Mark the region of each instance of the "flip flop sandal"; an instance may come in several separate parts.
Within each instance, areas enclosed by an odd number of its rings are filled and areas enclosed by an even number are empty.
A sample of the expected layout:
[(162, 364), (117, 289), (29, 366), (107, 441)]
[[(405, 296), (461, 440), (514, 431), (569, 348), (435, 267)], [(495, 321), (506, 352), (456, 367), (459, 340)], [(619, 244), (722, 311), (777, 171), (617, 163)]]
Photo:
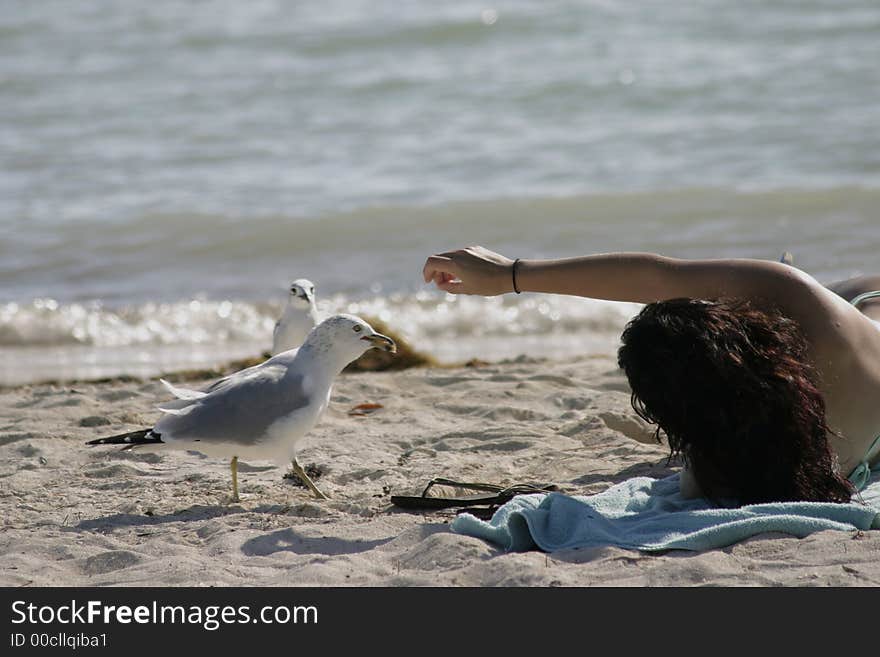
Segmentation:
[[(480, 515), (487, 511), (493, 511), (503, 504), (513, 499), (516, 495), (538, 493), (546, 493), (558, 490), (558, 486), (550, 484), (541, 486), (525, 483), (517, 484), (507, 487), (492, 484), (460, 482), (445, 478), (434, 478), (427, 485), (420, 496), (402, 496), (394, 495), (390, 497), (392, 504), (401, 508), (414, 510), (460, 508), (465, 508), (475, 515)], [(444, 486), (484, 492), (483, 494), (446, 497), (428, 495), (434, 486)], [(473, 510), (469, 509), (481, 506), (489, 506), (489, 509)]]

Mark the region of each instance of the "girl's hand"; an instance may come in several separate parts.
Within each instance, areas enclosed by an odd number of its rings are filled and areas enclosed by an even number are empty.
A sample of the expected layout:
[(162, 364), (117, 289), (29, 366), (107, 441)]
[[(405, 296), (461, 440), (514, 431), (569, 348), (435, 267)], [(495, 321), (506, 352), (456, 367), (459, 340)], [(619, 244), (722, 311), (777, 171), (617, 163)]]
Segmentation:
[(423, 275), (426, 283), (434, 282), (438, 289), (455, 294), (467, 294), (487, 296), (493, 296), (513, 291), (512, 270), (514, 260), (479, 246), (473, 246), (463, 249), (433, 255), (428, 258), (423, 269)]

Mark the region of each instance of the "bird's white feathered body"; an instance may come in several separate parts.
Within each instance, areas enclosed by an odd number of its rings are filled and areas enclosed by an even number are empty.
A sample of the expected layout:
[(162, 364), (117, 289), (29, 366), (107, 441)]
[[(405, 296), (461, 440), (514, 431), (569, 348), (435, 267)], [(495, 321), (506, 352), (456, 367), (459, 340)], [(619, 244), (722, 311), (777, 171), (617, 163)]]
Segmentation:
[(276, 324), (273, 334), (272, 354), (275, 355), (285, 351), (299, 347), (313, 327), (318, 323), (317, 311), (313, 304), (303, 303), (300, 299), (288, 303), (281, 317)]
[(276, 355), (288, 350), (297, 348), (302, 344), (309, 333), (320, 321), (318, 312), (315, 304), (314, 285), (306, 279), (298, 279), (291, 286), (288, 302), (274, 328), (272, 354)]
[[(179, 418), (199, 409), (199, 401), (204, 405), (213, 394), (220, 399), (230, 396), (230, 392), (219, 391), (206, 393), (175, 387), (162, 380), (163, 385), (178, 399), (158, 406), (166, 415), (157, 422), (154, 429), (170, 447), (198, 451), (209, 456), (229, 458), (237, 456), (243, 459), (266, 459), (281, 464), (291, 461), (301, 440), (317, 423), (327, 407), (332, 393), (332, 385), (336, 373), (329, 370), (324, 363), (310, 363), (306, 353), (297, 361), (298, 350), (289, 350), (261, 364), (230, 376), (231, 381), (226, 389), (234, 394), (247, 379), (262, 378), (272, 371), (280, 378), (292, 369), (300, 368), (313, 373), (305, 375), (290, 397), (289, 412), (283, 412), (250, 440), (242, 440), (243, 436), (230, 435), (224, 440), (221, 434), (215, 440), (193, 438), (188, 432), (175, 433), (175, 426), (180, 424)], [(181, 401), (187, 402), (182, 408), (175, 408)], [(303, 396), (310, 401), (300, 406)]]
[(197, 451), (213, 456), (271, 459), (281, 462), (292, 460), (297, 444), (314, 426), (327, 407), (335, 378), (347, 364), (373, 346), (394, 349), (393, 341), (376, 333), (364, 320), (348, 315), (335, 315), (311, 330), (301, 348), (285, 351), (256, 366), (239, 371), (200, 391), (177, 387), (163, 380), (163, 386), (177, 398), (158, 406), (165, 413), (151, 430), (165, 445)]
[(156, 449), (168, 446), (201, 452), (208, 455), (230, 457), (233, 488), (232, 501), (238, 501), (237, 459), (272, 459), (278, 462), (291, 461), (294, 472), (318, 498), (326, 498), (295, 459), (295, 448), (314, 426), (328, 405), (334, 380), (344, 367), (368, 349), (375, 347), (395, 352), (394, 340), (375, 332), (364, 320), (350, 315), (335, 315), (318, 324), (307, 336), (301, 347), (285, 351), (258, 365), (232, 374), (199, 391), (178, 387), (162, 380), (166, 388), (176, 398), (159, 405), (164, 414), (153, 427), (90, 441), (88, 445), (124, 445), (126, 449), (136, 447)]

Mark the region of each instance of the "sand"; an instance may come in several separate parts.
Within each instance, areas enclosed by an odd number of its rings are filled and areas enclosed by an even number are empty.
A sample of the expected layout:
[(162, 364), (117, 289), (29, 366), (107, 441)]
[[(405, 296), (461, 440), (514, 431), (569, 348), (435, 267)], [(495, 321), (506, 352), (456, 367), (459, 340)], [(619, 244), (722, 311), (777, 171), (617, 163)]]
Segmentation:
[[(856, 586), (880, 584), (880, 532), (821, 532), (802, 539), (779, 534), (762, 535), (724, 549), (698, 553), (675, 551), (656, 556), (612, 547), (556, 552), (505, 553), (478, 539), (449, 532), (453, 511), (414, 513), (398, 510), (389, 503), (390, 494), (417, 494), (432, 476), (507, 484), (526, 481), (557, 484), (564, 492), (589, 495), (634, 475), (665, 476), (677, 468), (667, 463), (665, 448), (651, 442), (650, 430), (630, 411), (627, 384), (610, 356), (562, 362), (524, 359), (479, 367), (345, 374), (338, 380), (329, 410), (301, 447), (300, 461), (323, 472), (316, 483), (333, 499), (319, 502), (284, 475), (286, 469), (263, 461), (240, 465), (241, 504), (224, 504), (230, 485), (228, 463), (187, 452), (122, 452), (116, 448), (84, 446), (86, 440), (148, 425), (159, 416), (154, 405), (167, 397), (157, 380), (22, 386), (0, 391), (0, 585), (9, 586), (297, 586), (564, 586), (819, 585)], [(380, 403), (384, 407), (362, 418), (348, 415), (349, 409), (362, 402)]]

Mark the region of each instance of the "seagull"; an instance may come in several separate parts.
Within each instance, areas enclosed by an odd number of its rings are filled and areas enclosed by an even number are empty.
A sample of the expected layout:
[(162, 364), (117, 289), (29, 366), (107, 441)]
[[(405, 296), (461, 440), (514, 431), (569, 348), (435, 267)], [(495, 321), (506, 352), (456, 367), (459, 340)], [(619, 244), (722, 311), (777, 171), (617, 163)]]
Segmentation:
[(88, 445), (125, 445), (125, 449), (148, 445), (154, 448), (163, 446), (200, 452), (207, 455), (231, 458), (232, 502), (239, 502), (237, 471), (238, 458), (268, 458), (279, 462), (290, 461), (294, 471), (317, 498), (328, 499), (310, 479), (295, 457), (295, 446), (314, 426), (328, 405), (334, 379), (346, 365), (372, 347), (395, 353), (396, 345), (392, 339), (375, 331), (367, 322), (353, 315), (339, 314), (330, 317), (316, 326), (298, 349), (284, 351), (260, 364), (232, 374), (199, 391), (177, 387), (162, 379), (163, 386), (176, 398), (158, 406), (164, 413), (153, 427), (89, 441)]
[(315, 285), (307, 279), (298, 279), (291, 284), (288, 302), (281, 316), (275, 325), (273, 335), (272, 356), (300, 346), (313, 327), (320, 323), (314, 297)]

